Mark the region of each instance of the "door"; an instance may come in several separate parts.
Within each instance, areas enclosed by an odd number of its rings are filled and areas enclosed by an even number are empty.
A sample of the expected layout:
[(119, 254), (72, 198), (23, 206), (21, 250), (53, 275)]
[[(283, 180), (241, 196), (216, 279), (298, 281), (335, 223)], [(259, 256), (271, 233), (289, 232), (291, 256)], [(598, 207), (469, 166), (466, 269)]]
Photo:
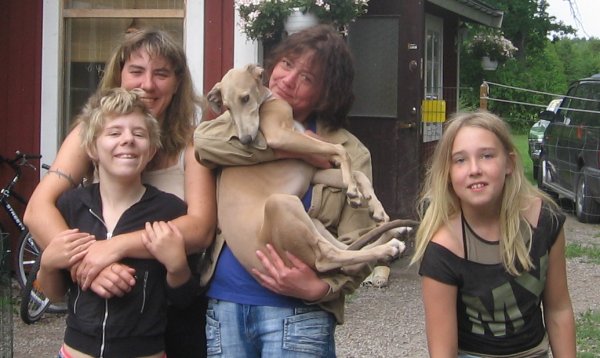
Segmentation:
[(419, 190), (422, 168), (420, 162), (420, 110), (423, 97), (422, 71), (423, 51), (424, 14), (423, 3), (410, 1), (395, 2), (372, 0), (369, 4), (369, 15), (360, 18), (350, 26), (348, 40), (355, 59), (356, 69), (354, 92), (356, 97), (355, 103), (350, 114), (350, 130), (370, 149), (373, 165), (373, 179), (376, 192), (391, 218), (410, 218), (415, 217), (414, 209), (416, 196)]

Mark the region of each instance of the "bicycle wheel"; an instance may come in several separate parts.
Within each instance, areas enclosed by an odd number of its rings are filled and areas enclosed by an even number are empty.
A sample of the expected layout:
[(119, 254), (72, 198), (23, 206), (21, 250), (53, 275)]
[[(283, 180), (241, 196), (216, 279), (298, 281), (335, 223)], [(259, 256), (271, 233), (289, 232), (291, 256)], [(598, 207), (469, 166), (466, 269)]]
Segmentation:
[(39, 320), (50, 305), (50, 300), (40, 291), (36, 288), (37, 282), (37, 273), (39, 270), (40, 260), (36, 260), (30, 272), (25, 286), (22, 290), (21, 293), (20, 316), (24, 323), (31, 324)]
[[(19, 239), (18, 246), (17, 266), (16, 271), (17, 279), (22, 289), (25, 289), (29, 273), (32, 272), (34, 265), (39, 259), (41, 252), (40, 248), (38, 247), (28, 229), (26, 229), (21, 235)], [(54, 303), (45, 309), (50, 313), (65, 313), (67, 308), (65, 303)], [(33, 300), (40, 303), (43, 299), (39, 297), (32, 297)], [(32, 291), (32, 295), (37, 295), (37, 291)]]
[(40, 255), (41, 250), (38, 247), (28, 229), (24, 230), (19, 237), (18, 246), (17, 265), (16, 269), (17, 279), (21, 288), (24, 288), (27, 281), (28, 274), (31, 270), (35, 262)]

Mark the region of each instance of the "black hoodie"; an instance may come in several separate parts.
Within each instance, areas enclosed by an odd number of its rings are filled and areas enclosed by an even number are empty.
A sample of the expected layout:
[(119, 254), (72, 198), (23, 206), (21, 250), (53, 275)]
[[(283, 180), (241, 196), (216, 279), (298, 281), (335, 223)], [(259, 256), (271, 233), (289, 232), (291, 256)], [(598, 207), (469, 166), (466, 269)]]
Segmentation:
[[(185, 284), (176, 288), (169, 288), (166, 282), (166, 270), (160, 262), (154, 259), (136, 259), (126, 258), (120, 262), (135, 269), (136, 284), (131, 291), (122, 297), (103, 299), (90, 290), (82, 291), (79, 286), (68, 279), (68, 308), (67, 327), (65, 333), (65, 343), (74, 349), (95, 357), (127, 357), (151, 355), (164, 350), (164, 335), (166, 324), (166, 313), (167, 299), (175, 305), (185, 307), (196, 295), (198, 284), (191, 279)], [(122, 214), (113, 232), (109, 234), (102, 219), (102, 206), (98, 183), (85, 188), (78, 188), (67, 192), (59, 198), (57, 205), (69, 227), (95, 235), (98, 241), (117, 235), (143, 229), (146, 222), (163, 221), (172, 220), (186, 213), (186, 204), (174, 195), (163, 192), (150, 185), (146, 185), (146, 191), (141, 199)]]

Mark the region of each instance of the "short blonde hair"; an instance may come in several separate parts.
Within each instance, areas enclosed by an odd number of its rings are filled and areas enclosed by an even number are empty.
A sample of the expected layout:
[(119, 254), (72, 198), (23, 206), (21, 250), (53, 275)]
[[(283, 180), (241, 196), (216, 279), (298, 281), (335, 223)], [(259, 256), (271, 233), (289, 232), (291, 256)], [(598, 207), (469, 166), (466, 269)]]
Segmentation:
[(78, 121), (81, 125), (80, 133), (82, 146), (89, 152), (94, 152), (96, 140), (104, 128), (107, 122), (116, 116), (129, 114), (137, 112), (142, 115), (149, 134), (149, 140), (151, 147), (157, 149), (161, 148), (160, 127), (158, 122), (140, 99), (141, 91), (135, 89), (130, 91), (118, 87), (107, 90), (99, 90), (95, 95), (91, 96), (78, 117)]

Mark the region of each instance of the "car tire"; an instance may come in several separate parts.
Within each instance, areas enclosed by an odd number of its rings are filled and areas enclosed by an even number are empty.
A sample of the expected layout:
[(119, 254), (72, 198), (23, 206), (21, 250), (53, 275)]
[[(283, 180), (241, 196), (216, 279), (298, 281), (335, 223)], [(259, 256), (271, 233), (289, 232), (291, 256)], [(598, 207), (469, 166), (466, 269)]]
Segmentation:
[(575, 213), (578, 220), (584, 223), (596, 223), (600, 222), (600, 206), (593, 197), (586, 180), (585, 171), (581, 171), (578, 176), (575, 200)]

